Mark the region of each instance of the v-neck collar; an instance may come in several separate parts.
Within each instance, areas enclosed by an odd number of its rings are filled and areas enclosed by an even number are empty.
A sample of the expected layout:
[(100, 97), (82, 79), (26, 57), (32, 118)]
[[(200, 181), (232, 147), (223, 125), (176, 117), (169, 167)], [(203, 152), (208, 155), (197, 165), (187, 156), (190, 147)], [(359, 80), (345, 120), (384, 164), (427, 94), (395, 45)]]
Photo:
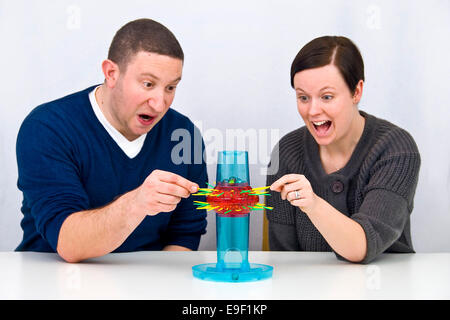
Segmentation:
[(135, 157), (131, 158), (129, 157), (111, 136), (103, 125), (97, 117), (93, 109), (89, 96), (90, 92), (95, 89), (98, 85), (88, 88), (85, 92), (85, 98), (88, 102), (89, 107), (87, 111), (89, 116), (89, 117), (93, 119), (93, 123), (97, 128), (98, 130), (108, 142), (116, 152), (120, 155), (123, 160), (131, 166), (136, 163), (139, 163), (141, 158), (144, 156), (146, 147), (152, 141), (161, 122), (160, 121), (147, 133), (141, 149), (139, 153)]
[(143, 147), (146, 136), (146, 134), (142, 135), (136, 139), (132, 141), (130, 141), (119, 132), (106, 118), (97, 102), (95, 94), (99, 86), (96, 86), (89, 94), (89, 99), (93, 110), (98, 120), (102, 125), (115, 142), (130, 159), (134, 158), (139, 154)]

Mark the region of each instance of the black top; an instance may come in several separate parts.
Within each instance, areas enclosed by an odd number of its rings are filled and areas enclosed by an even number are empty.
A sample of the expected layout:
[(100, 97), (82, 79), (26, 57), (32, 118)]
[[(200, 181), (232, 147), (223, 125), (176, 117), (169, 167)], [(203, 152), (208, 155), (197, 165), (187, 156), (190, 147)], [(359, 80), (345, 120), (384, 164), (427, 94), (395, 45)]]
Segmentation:
[[(305, 126), (291, 132), (282, 138), (273, 151), (269, 167), (279, 165), (277, 172), (269, 172), (266, 185), (270, 185), (285, 174), (295, 173), (302, 174), (308, 179), (316, 195), (322, 198), (339, 211), (360, 224), (364, 230), (367, 240), (367, 254), (362, 263), (368, 263), (383, 252), (414, 252), (410, 231), (410, 215), (413, 209), (413, 200), (417, 184), (420, 165), (420, 156), (417, 146), (409, 133), (389, 122), (360, 111), (366, 121), (363, 133), (348, 163), (341, 169), (330, 174), (326, 173), (321, 164), (318, 144)], [(271, 196), (266, 197), (266, 203), (275, 209), (266, 212), (269, 223), (269, 245), (271, 250), (320, 251), (333, 251), (327, 242), (305, 214), (297, 207), (293, 206), (286, 200), (282, 200), (279, 192), (271, 192)]]

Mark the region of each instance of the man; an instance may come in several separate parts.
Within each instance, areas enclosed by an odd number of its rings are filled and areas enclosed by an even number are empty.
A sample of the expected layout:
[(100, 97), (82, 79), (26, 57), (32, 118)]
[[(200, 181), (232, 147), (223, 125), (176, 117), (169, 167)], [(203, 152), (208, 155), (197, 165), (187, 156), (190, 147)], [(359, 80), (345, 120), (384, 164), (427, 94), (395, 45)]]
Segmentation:
[[(33, 251), (56, 252), (67, 262), (77, 262), (109, 253), (143, 250), (197, 250), (202, 233), (206, 233), (206, 212), (195, 209), (190, 194), (205, 186), (207, 175), (205, 163), (181, 163), (172, 161), (171, 156), (174, 145), (170, 136), (175, 129), (184, 128), (192, 135), (198, 130), (188, 118), (170, 108), (178, 84), (181, 80), (184, 54), (176, 38), (166, 27), (152, 20), (140, 19), (126, 24), (116, 34), (110, 46), (108, 58), (101, 64), (105, 79), (104, 83), (39, 106), (32, 111), (23, 122), (17, 138), (18, 186), (23, 193), (22, 218), (23, 239), (16, 251)], [(193, 154), (204, 150), (203, 140), (201, 150), (187, 150)]]

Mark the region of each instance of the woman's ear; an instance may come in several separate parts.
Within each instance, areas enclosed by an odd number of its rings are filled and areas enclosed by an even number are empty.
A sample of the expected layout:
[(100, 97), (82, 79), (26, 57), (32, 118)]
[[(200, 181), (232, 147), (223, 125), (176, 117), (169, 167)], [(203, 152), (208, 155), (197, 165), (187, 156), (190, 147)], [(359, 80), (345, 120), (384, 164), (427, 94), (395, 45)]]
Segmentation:
[(363, 89), (364, 85), (364, 81), (360, 79), (356, 86), (353, 96), (353, 102), (354, 104), (358, 104), (362, 97)]

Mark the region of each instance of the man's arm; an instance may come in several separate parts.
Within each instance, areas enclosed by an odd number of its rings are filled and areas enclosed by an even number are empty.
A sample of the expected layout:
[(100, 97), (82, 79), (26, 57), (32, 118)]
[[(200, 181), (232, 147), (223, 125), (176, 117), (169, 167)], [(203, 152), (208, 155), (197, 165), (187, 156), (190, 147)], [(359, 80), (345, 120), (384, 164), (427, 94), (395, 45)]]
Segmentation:
[(59, 234), (57, 248), (57, 252), (65, 261), (74, 263), (89, 258), (101, 256), (113, 251), (120, 246), (133, 231), (142, 221), (146, 215), (138, 212), (131, 204), (132, 191), (125, 194), (108, 205), (98, 209), (89, 210), (77, 212), (67, 217), (61, 227)]
[[(58, 238), (57, 251), (62, 258), (69, 262), (78, 262), (90, 258), (104, 255), (114, 250), (121, 245), (142, 221), (146, 215), (155, 215), (161, 212), (169, 212), (174, 210), (181, 199), (189, 197), (190, 193), (197, 191), (198, 185), (178, 175), (164, 171), (156, 170), (151, 173), (140, 187), (123, 195), (108, 205), (98, 209), (76, 212), (66, 218), (61, 227)], [(165, 250), (172, 250), (177, 248), (169, 246)]]
[(190, 249), (182, 246), (174, 245), (168, 245), (164, 247), (163, 251), (193, 251)]

